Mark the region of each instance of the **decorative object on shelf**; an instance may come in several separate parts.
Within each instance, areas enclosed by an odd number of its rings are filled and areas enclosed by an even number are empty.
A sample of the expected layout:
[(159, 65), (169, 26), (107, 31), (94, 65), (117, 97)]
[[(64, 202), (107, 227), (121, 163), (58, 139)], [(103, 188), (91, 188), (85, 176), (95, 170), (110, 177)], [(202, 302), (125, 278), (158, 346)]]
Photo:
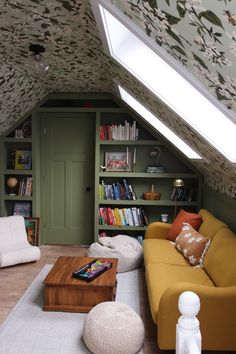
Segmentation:
[(15, 138), (24, 138), (23, 131), (22, 129), (15, 129)]
[(146, 168), (146, 172), (149, 173), (164, 173), (165, 171), (164, 167), (162, 166), (158, 166), (161, 153), (161, 149), (158, 147), (153, 147), (150, 152), (150, 156), (155, 158), (156, 162)]
[(39, 234), (39, 221), (40, 221), (39, 217), (25, 217), (25, 225), (26, 229), (27, 237), (29, 243), (34, 246), (38, 246)]
[(9, 169), (15, 169), (15, 151), (10, 151), (8, 156), (7, 167)]
[(107, 169), (107, 167), (102, 165), (100, 165), (101, 172), (105, 172)]
[(42, 73), (40, 74), (46, 73), (49, 69), (49, 64), (47, 63), (42, 55), (45, 51), (45, 50), (44, 46), (37, 44), (31, 44), (29, 47), (29, 51), (33, 53), (30, 54), (31, 59), (31, 63), (37, 75), (38, 74)]
[(105, 164), (107, 171), (115, 171), (119, 172), (124, 171), (129, 171), (131, 170), (130, 165), (131, 157), (127, 146), (127, 152), (106, 152), (105, 155)]
[(16, 150), (15, 153), (15, 169), (20, 170), (27, 170), (31, 169), (32, 153), (30, 150)]
[(183, 179), (179, 178), (175, 178), (177, 179), (174, 179), (173, 184), (174, 189), (175, 187), (175, 194), (174, 198), (175, 204), (174, 215), (174, 219), (175, 219), (177, 211), (178, 203), (178, 198), (180, 191), (181, 193), (181, 189), (184, 185), (184, 183)]
[(31, 129), (31, 119), (30, 121), (29, 119), (25, 121), (22, 126), (23, 137), (26, 138), (31, 138), (32, 135), (30, 134), (32, 134)]
[(150, 189), (150, 191), (148, 192), (144, 192), (143, 195), (143, 199), (146, 200), (160, 200), (161, 194), (162, 193), (156, 192), (154, 190), (154, 184), (151, 184)]
[(16, 188), (18, 184), (18, 182), (17, 178), (13, 177), (9, 177), (6, 181), (7, 186), (9, 191), (9, 195), (11, 196), (15, 196), (16, 194)]
[(168, 214), (161, 214), (161, 222), (166, 223), (168, 222)]

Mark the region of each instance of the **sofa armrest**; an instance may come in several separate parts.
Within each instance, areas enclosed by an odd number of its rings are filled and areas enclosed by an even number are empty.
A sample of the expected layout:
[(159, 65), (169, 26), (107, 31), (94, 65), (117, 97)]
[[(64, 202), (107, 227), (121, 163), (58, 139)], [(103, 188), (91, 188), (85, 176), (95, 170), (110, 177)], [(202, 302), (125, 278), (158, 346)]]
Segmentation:
[(166, 239), (168, 232), (169, 231), (172, 224), (160, 222), (154, 222), (149, 224), (145, 232), (145, 239), (151, 238), (162, 239)]
[(178, 300), (181, 293), (185, 291), (193, 291), (199, 296), (201, 306), (200, 311), (197, 317), (200, 322), (200, 327), (202, 338), (202, 348), (205, 350), (229, 350), (236, 349), (236, 339), (235, 335), (236, 321), (236, 286), (232, 287), (212, 287), (189, 283), (175, 283), (168, 288), (163, 294), (160, 300), (157, 322), (158, 326), (158, 342), (161, 349), (171, 349), (175, 348), (175, 341), (176, 325), (180, 316), (178, 308)]

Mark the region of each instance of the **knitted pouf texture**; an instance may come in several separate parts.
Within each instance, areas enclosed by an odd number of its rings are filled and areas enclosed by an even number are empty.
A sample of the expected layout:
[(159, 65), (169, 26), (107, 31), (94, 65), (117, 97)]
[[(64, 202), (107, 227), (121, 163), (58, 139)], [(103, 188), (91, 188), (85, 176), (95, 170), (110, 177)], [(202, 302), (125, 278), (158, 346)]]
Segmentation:
[(144, 326), (141, 318), (134, 310), (127, 305), (122, 303), (109, 301), (110, 302), (103, 302), (97, 305), (89, 312), (84, 324), (83, 333), (83, 339), (88, 349), (95, 354), (135, 354), (140, 350), (144, 342)]

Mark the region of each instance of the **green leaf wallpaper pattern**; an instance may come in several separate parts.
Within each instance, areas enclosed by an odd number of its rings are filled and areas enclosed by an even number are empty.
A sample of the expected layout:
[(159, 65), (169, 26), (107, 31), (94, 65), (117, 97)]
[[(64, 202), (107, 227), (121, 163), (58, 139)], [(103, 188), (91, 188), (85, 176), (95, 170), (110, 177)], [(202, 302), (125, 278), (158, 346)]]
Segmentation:
[[(1, 89), (0, 94), (0, 133), (4, 132), (48, 94), (54, 92), (109, 92), (118, 95), (114, 78), (142, 102), (168, 126), (204, 157), (203, 161), (195, 163), (198, 170), (204, 174), (206, 183), (212, 188), (236, 199), (236, 173), (234, 165), (225, 159), (186, 124), (168, 107), (159, 100), (137, 80), (108, 56), (104, 51), (89, 0), (2, 0), (0, 6), (0, 53), (1, 57), (0, 76)], [(175, 1), (157, 0), (144, 1), (138, 0), (109, 0), (121, 10), (180, 63), (202, 80), (211, 91), (221, 100), (227, 104), (231, 104), (234, 111), (236, 81), (233, 64), (236, 56), (236, 32), (233, 2), (224, 0), (209, 1), (191, 0), (179, 0)], [(43, 44), (46, 48), (45, 57), (50, 64), (50, 70), (46, 76), (35, 77), (32, 66), (28, 64), (29, 54), (29, 45), (33, 43)], [(199, 19), (199, 13), (211, 10), (220, 20), (224, 29), (219, 25), (215, 25), (204, 16)]]
[[(152, 38), (170, 54), (175, 59), (187, 67), (192, 74), (198, 77), (211, 92), (230, 109), (236, 111), (236, 72), (235, 68), (236, 52), (236, 11), (235, 2), (218, 0), (179, 0), (175, 1), (157, 0), (155, 2), (142, 0), (113, 0), (112, 2), (122, 11), (132, 19), (141, 29), (146, 28), (146, 33)], [(224, 82), (218, 80), (218, 71), (224, 79)]]

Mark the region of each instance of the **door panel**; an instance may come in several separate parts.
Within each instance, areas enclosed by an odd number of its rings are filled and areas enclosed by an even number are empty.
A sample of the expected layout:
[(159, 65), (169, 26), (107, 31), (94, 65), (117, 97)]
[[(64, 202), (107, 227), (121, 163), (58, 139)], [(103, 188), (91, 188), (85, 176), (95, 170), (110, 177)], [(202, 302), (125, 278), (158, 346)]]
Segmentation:
[[(94, 168), (94, 151), (95, 117), (93, 113), (66, 114), (53, 114), (44, 115), (42, 127), (43, 134), (43, 141), (44, 189), (44, 200), (43, 204), (44, 214), (44, 240), (46, 244), (88, 244), (92, 242), (93, 238), (93, 206), (94, 196), (93, 192)], [(92, 189), (88, 192), (87, 187)]]

